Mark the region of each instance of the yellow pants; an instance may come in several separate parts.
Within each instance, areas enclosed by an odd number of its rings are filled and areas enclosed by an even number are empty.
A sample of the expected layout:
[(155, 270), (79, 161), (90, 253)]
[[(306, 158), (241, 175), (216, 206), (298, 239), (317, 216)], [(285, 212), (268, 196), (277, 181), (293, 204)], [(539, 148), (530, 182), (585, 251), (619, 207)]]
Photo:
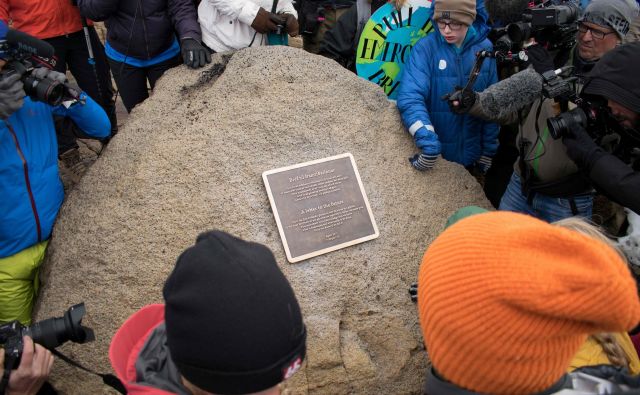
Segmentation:
[(46, 249), (48, 244), (48, 240), (34, 245), (6, 258), (0, 258), (0, 323), (4, 323), (16, 320), (27, 326), (31, 323), (31, 317), (39, 286), (39, 270), (45, 256)]

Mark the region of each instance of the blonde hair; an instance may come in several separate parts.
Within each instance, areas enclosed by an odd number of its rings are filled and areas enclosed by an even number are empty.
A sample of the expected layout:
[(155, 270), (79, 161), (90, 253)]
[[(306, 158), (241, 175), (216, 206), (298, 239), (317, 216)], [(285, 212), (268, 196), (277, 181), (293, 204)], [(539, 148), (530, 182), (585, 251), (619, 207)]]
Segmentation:
[(401, 9), (405, 4), (407, 0), (389, 0), (390, 3), (394, 3), (396, 9)]
[[(599, 227), (578, 217), (569, 218), (554, 222), (553, 225), (568, 229), (584, 235), (593, 239), (601, 241), (616, 251), (623, 261), (627, 263), (626, 257), (617, 245), (612, 240), (607, 237)], [(600, 333), (589, 336), (601, 346), (605, 354), (612, 365), (629, 369), (629, 358), (623, 349), (613, 333)]]

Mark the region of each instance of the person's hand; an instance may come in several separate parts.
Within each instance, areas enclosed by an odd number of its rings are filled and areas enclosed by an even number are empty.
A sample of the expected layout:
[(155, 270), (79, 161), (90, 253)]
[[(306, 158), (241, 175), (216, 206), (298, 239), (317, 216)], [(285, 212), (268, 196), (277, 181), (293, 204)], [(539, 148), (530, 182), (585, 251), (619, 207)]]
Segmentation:
[(60, 83), (66, 83), (67, 79), (65, 74), (56, 71), (45, 67), (38, 67), (33, 70), (31, 74), (34, 77), (38, 79), (44, 79), (48, 78), (48, 79), (56, 81)]
[(537, 73), (542, 74), (548, 71), (555, 69), (553, 59), (551, 55), (546, 48), (541, 45), (536, 43), (527, 47), (525, 51), (527, 55), (527, 62), (532, 65), (534, 69)]
[(267, 11), (261, 7), (258, 12), (251, 25), (251, 27), (259, 33), (264, 34), (277, 30), (277, 25), (285, 22), (277, 15)]
[(463, 114), (468, 113), (477, 100), (477, 93), (469, 89), (464, 89), (456, 85), (454, 92), (445, 95), (441, 98), (447, 101), (452, 112), (458, 114)]
[[(6, 395), (35, 395), (46, 380), (50, 374), (54, 359), (50, 351), (38, 344), (34, 344), (33, 340), (28, 336), (23, 336), (23, 350), (20, 364), (17, 369), (13, 370), (10, 375), (8, 385), (5, 392)], [(0, 371), (4, 371), (4, 349), (0, 349)]]
[(285, 19), (285, 24), (287, 33), (292, 37), (296, 37), (299, 33), (299, 25), (297, 20), (292, 14), (286, 13), (277, 14)]
[(481, 172), (482, 174), (486, 174), (488, 170), (489, 170), (492, 164), (492, 158), (488, 156), (482, 155), (476, 162), (476, 164), (478, 168)]
[(565, 134), (562, 139), (565, 146), (567, 154), (572, 161), (580, 168), (589, 172), (596, 161), (606, 154), (604, 150), (594, 142), (585, 129), (580, 125), (575, 125), (569, 130)]
[(6, 119), (17, 110), (22, 107), (24, 98), (26, 94), (24, 90), (20, 75), (16, 73), (0, 79), (0, 119)]
[(192, 38), (184, 38), (181, 43), (181, 51), (183, 59), (184, 64), (192, 68), (198, 68), (202, 67), (206, 64), (211, 62), (211, 56), (208, 50), (200, 43), (196, 40)]
[(420, 153), (409, 159), (412, 166), (418, 170), (423, 171), (431, 169), (434, 167), (437, 157), (440, 153), (441, 149), (441, 145), (436, 133), (425, 128), (424, 126), (417, 130), (414, 136), (415, 145), (422, 151)]

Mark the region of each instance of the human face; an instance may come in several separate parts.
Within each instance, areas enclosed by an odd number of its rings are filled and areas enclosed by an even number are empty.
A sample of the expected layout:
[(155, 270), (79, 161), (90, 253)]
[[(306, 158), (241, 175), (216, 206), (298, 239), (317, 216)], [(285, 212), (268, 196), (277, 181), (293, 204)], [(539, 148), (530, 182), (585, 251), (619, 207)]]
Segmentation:
[(447, 43), (452, 44), (460, 48), (466, 36), (469, 27), (462, 23), (454, 20), (446, 19), (439, 19), (437, 22), (438, 27), (441, 34), (443, 36)]
[[(577, 35), (578, 45), (578, 51), (581, 58), (587, 61), (595, 61), (601, 58), (604, 54), (613, 49), (621, 42), (618, 36), (612, 29), (588, 22), (580, 22)], [(593, 31), (597, 37), (604, 35), (602, 38), (595, 38)]]
[(608, 105), (611, 110), (612, 115), (614, 116), (623, 127), (630, 129), (640, 129), (640, 115), (614, 101), (609, 99), (608, 101)]

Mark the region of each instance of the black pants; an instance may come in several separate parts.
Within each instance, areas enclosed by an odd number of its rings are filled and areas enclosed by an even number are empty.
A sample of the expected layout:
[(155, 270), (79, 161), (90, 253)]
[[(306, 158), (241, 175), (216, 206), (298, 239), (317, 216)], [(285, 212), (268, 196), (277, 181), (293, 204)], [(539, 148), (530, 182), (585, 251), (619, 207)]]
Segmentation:
[(127, 111), (130, 112), (137, 105), (149, 97), (147, 85), (147, 80), (152, 90), (156, 82), (163, 74), (167, 70), (182, 64), (182, 59), (179, 53), (177, 56), (157, 64), (146, 67), (137, 67), (124, 63), (115, 61), (109, 58), (108, 60), (122, 100)]
[[(83, 30), (67, 35), (45, 39), (54, 47), (57, 60), (55, 70), (64, 73), (69, 69), (79, 87), (105, 110), (111, 122), (111, 131), (114, 135), (117, 131), (117, 123), (113, 89), (110, 71), (103, 45), (100, 41), (94, 28), (89, 26), (89, 31), (95, 62), (95, 67), (89, 63), (89, 54)], [(59, 124), (70, 125), (61, 129), (57, 127), (59, 154), (77, 146), (76, 141), (75, 125), (72, 121)]]

